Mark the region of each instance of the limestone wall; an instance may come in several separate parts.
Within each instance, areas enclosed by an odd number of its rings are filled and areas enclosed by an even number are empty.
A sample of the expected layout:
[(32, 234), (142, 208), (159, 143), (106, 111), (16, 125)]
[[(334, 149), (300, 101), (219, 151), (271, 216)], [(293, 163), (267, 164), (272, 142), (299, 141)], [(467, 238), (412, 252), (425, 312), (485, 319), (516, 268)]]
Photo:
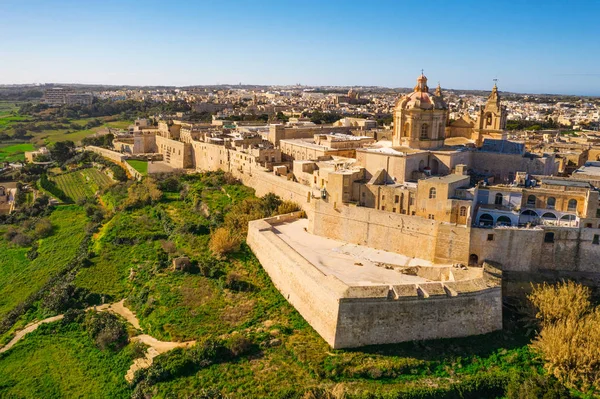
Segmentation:
[(331, 346), (335, 346), (335, 333), (338, 316), (338, 299), (347, 287), (333, 276), (326, 276), (280, 239), (271, 230), (271, 225), (264, 220), (250, 221), (247, 242), (276, 287), (279, 291), (311, 325)]
[(326, 203), (322, 201), (318, 201), (313, 204), (314, 217), (309, 218), (309, 230), (312, 234), (319, 235), (347, 242), (399, 253), (410, 257), (414, 257), (439, 263), (467, 262), (469, 255), (469, 227), (462, 225), (447, 224), (432, 220), (350, 205), (335, 205)]
[(158, 135), (155, 138), (158, 152), (163, 155), (163, 160), (173, 167), (180, 169), (189, 168), (193, 166), (192, 152), (192, 148), (191, 144), (181, 142), (181, 141), (169, 139)]
[[(475, 228), (471, 229), (471, 238), (470, 253), (478, 256), (480, 261), (487, 260), (501, 262), (504, 270), (516, 272), (534, 272), (538, 270), (572, 271), (581, 272), (600, 272), (600, 245), (594, 243), (595, 234), (600, 238), (600, 229), (556, 227), (545, 226), (544, 228), (533, 229), (517, 228), (501, 228), (489, 229)], [(546, 233), (554, 233), (554, 242), (545, 242)]]
[(476, 292), (459, 292), (453, 298), (447, 295), (439, 283), (441, 291), (434, 291), (439, 295), (433, 295), (428, 298), (417, 296), (417, 289), (413, 286), (401, 286), (408, 294), (398, 299), (384, 298), (342, 298), (340, 302), (335, 347), (339, 348), (378, 344), (385, 344), (415, 340), (438, 339), (482, 334), (502, 329), (502, 304), (500, 287), (489, 288), (481, 287)]
[(296, 218), (298, 213), (250, 222), (247, 242), (279, 291), (298, 311), (311, 326), (334, 348), (343, 348), (417, 340), (455, 337), (486, 333), (502, 328), (502, 313), (501, 292), (499, 276), (488, 273), (487, 269), (474, 269), (475, 277), (468, 280), (423, 283), (418, 285), (412, 284), (393, 286), (348, 286), (333, 276), (326, 275), (290, 247), (273, 232), (272, 225)]
[(83, 148), (87, 151), (91, 151), (120, 164), (124, 162), (128, 157), (125, 155), (118, 152), (107, 149), (101, 147), (93, 146), (87, 146)]

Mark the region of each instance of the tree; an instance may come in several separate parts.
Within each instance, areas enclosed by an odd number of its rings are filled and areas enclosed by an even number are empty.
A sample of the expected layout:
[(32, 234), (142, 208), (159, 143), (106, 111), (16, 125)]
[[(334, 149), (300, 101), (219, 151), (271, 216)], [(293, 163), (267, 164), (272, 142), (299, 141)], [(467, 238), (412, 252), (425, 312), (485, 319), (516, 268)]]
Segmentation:
[(75, 145), (74, 142), (69, 140), (70, 141), (62, 141), (54, 143), (50, 148), (50, 152), (52, 159), (62, 164), (72, 157), (74, 154)]

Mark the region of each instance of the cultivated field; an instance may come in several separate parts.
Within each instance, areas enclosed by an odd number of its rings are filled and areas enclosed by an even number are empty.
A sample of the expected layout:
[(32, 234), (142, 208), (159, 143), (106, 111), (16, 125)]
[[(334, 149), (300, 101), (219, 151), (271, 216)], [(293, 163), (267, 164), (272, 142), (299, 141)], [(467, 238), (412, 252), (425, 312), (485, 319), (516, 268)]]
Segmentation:
[(4, 146), (0, 144), (0, 162), (7, 162), (24, 161), (25, 157), (24, 156), (24, 151), (32, 151), (36, 148), (32, 144), (28, 143), (23, 143), (19, 144), (13, 144)]
[(69, 197), (75, 201), (84, 198), (94, 196), (96, 192), (112, 184), (113, 180), (106, 174), (94, 168), (89, 168), (52, 177), (51, 180), (55, 182), (58, 187)]

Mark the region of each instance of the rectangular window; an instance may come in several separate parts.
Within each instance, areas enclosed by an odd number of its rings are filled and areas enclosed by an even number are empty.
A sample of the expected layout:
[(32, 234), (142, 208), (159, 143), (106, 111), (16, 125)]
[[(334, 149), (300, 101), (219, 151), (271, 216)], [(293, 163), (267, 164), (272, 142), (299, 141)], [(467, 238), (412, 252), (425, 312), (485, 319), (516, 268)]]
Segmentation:
[(394, 199), (395, 204), (396, 203), (399, 203), (399, 197), (397, 194)]
[(433, 220), (434, 220), (434, 215), (433, 214), (429, 214), (428, 217), (428, 219)]
[(594, 234), (592, 242), (592, 244), (596, 245), (600, 245), (600, 235), (596, 234)]
[(385, 199), (385, 195), (382, 195), (381, 198), (382, 201), (386, 200)]
[(554, 243), (554, 233), (552, 232), (547, 232), (546, 234), (545, 232), (544, 241), (546, 243)]
[(382, 211), (385, 210), (385, 206), (381, 206), (381, 209)]
[(494, 234), (488, 234), (487, 237), (487, 241), (493, 241), (494, 239)]
[(393, 208), (392, 211), (393, 212), (395, 213), (396, 212), (396, 208)]

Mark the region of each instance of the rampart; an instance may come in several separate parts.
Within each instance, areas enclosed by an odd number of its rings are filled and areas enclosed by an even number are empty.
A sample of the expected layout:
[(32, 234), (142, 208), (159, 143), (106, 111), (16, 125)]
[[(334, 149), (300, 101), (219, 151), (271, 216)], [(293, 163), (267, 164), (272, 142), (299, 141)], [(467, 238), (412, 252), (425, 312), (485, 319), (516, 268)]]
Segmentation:
[(113, 161), (121, 166), (126, 169), (130, 176), (138, 180), (142, 180), (142, 174), (133, 168), (130, 164), (125, 161), (128, 159), (130, 159), (130, 157), (124, 154), (114, 151), (100, 147), (94, 146), (86, 146), (84, 150), (89, 151), (99, 154), (108, 159)]
[(447, 281), (435, 281), (427, 280), (414, 284), (386, 285), (349, 285), (335, 276), (325, 273), (280, 238), (277, 226), (297, 220), (298, 213), (250, 222), (247, 241), (275, 285), (282, 294), (333, 348), (343, 348), (417, 340), (456, 337), (487, 333), (502, 328), (501, 278), (499, 270), (487, 264), (482, 268), (470, 269), (469, 279), (457, 280), (451, 268), (446, 267), (441, 270), (427, 271), (423, 267), (420, 273), (429, 277), (439, 276)]
[(471, 254), (476, 255), (479, 260), (485, 260), (502, 262), (504, 270), (515, 272), (535, 272), (539, 270), (547, 270), (573, 272), (589, 272), (596, 273), (600, 272), (600, 245), (594, 242), (594, 236), (600, 236), (600, 229), (588, 228), (576, 228), (553, 226), (543, 226), (545, 227), (531, 228), (501, 227), (492, 229), (476, 228), (471, 229)]
[(313, 204), (314, 217), (309, 219), (309, 231), (313, 234), (341, 240), (347, 242), (398, 253), (411, 257), (423, 259), (438, 263), (467, 263), (469, 258), (469, 248), (470, 228), (466, 226), (439, 222), (418, 217), (410, 216), (350, 205), (335, 205), (322, 201), (318, 201)]

